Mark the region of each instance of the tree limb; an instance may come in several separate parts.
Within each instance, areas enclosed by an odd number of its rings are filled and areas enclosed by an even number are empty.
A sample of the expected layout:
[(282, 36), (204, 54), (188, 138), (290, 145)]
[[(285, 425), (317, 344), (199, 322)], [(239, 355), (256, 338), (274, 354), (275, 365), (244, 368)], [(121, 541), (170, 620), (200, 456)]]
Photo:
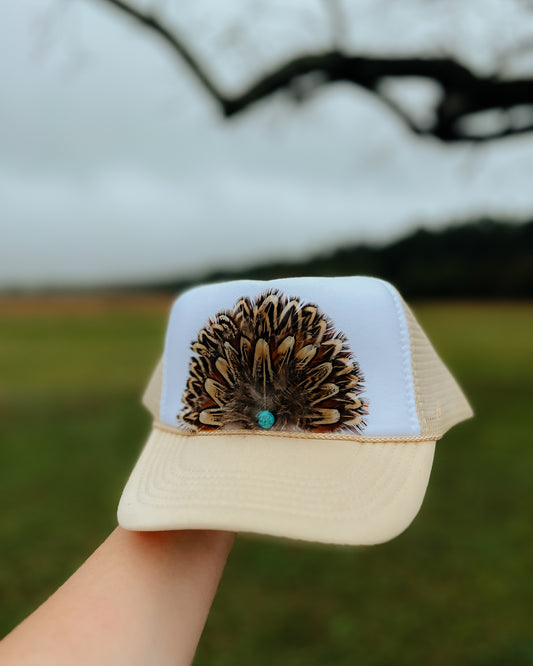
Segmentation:
[[(474, 134), (465, 132), (463, 121), (473, 113), (498, 110), (508, 111), (517, 106), (531, 106), (533, 119), (533, 78), (510, 80), (479, 76), (455, 60), (448, 58), (383, 58), (348, 55), (338, 51), (332, 51), (296, 57), (278, 66), (258, 79), (240, 94), (233, 95), (225, 94), (194, 54), (176, 28), (167, 27), (162, 20), (133, 6), (122, 0), (99, 0), (120, 10), (143, 27), (160, 38), (189, 69), (212, 99), (217, 103), (225, 117), (229, 118), (243, 112), (255, 104), (280, 91), (292, 89), (303, 76), (314, 75), (315, 87), (341, 81), (351, 83), (372, 92), (397, 115), (411, 132), (420, 136), (433, 137), (444, 142), (483, 142), (533, 131), (533, 123), (515, 127), (511, 124), (494, 132)], [(418, 77), (439, 83), (443, 94), (435, 109), (434, 122), (428, 127), (420, 127), (401, 106), (382, 93), (381, 84), (390, 78)]]
[(187, 65), (193, 74), (211, 96), (224, 108), (225, 97), (206, 71), (201, 65), (178, 32), (174, 26), (172, 30), (163, 24), (163, 22), (152, 14), (145, 13), (126, 2), (122, 0), (100, 0), (120, 10), (140, 25), (153, 33), (169, 46), (174, 53)]

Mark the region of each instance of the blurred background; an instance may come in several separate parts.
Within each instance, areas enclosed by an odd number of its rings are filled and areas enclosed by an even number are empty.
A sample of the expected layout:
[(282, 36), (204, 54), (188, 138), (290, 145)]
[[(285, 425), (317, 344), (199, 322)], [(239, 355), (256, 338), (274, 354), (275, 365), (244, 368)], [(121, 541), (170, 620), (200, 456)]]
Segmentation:
[(425, 504), (412, 526), (395, 541), (373, 548), (335, 548), (239, 536), (200, 645), (195, 664), (408, 664), (533, 665), (533, 534), (530, 515), (533, 459), (529, 418), (533, 385), (533, 4), (527, 0), (369, 0), (180, 2), (169, 0), (25, 0), (0, 5), (0, 334), (0, 634), (6, 633), (63, 582), (113, 528), (119, 495), (151, 424), (138, 399), (162, 348), (167, 315), (175, 293), (199, 281), (253, 277), (366, 274), (390, 279), (413, 305), (419, 320), (471, 399), (477, 418), (453, 429), (439, 445)]

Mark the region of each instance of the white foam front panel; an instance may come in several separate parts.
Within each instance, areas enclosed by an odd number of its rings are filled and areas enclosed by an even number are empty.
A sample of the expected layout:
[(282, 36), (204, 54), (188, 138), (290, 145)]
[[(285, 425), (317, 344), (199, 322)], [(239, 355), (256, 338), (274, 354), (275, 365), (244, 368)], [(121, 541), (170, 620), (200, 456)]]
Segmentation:
[(183, 407), (182, 398), (188, 377), (189, 367), (192, 354), (190, 346), (209, 319), (213, 319), (218, 311), (232, 309), (239, 297), (247, 296), (253, 299), (269, 288), (280, 289), (287, 297), (296, 296), (303, 301), (316, 304), (346, 336), (353, 355), (359, 364), (365, 379), (364, 397), (370, 405), (364, 436), (397, 436), (420, 435), (420, 428), (415, 403), (408, 329), (401, 300), (395, 290), (387, 283), (374, 278), (362, 277), (343, 277), (338, 278), (292, 278), (269, 281), (235, 281), (197, 287), (181, 295), (174, 304), (170, 316), (165, 345), (160, 420), (174, 427), (180, 427), (178, 416)]

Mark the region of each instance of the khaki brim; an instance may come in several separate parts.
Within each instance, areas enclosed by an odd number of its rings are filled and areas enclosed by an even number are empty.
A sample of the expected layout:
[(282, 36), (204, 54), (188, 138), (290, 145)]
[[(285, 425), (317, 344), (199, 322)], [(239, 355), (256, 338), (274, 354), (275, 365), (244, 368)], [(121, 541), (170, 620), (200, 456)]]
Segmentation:
[(327, 543), (368, 545), (387, 541), (404, 531), (419, 511), (429, 479), (435, 448), (435, 441), (394, 442), (358, 441), (343, 439), (315, 439), (298, 437), (231, 434), (212, 436), (183, 435), (154, 428), (124, 490), (118, 509), (119, 525), (130, 530), (212, 529), (256, 533)]

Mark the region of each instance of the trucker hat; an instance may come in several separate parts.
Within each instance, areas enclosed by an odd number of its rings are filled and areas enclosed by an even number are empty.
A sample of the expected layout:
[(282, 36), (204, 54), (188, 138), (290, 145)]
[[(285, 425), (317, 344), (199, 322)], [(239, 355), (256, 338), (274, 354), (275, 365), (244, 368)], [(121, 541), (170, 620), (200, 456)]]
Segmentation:
[(130, 530), (212, 529), (253, 533), (335, 544), (375, 544), (394, 538), (408, 526), (419, 511), (429, 479), (436, 441), (453, 425), (473, 415), (468, 402), (396, 289), (385, 281), (371, 277), (299, 278), (264, 281), (234, 281), (204, 285), (182, 293), (175, 301), (170, 314), (163, 355), (150, 380), (142, 401), (154, 417), (151, 433), (123, 491), (118, 510), (119, 525)]

